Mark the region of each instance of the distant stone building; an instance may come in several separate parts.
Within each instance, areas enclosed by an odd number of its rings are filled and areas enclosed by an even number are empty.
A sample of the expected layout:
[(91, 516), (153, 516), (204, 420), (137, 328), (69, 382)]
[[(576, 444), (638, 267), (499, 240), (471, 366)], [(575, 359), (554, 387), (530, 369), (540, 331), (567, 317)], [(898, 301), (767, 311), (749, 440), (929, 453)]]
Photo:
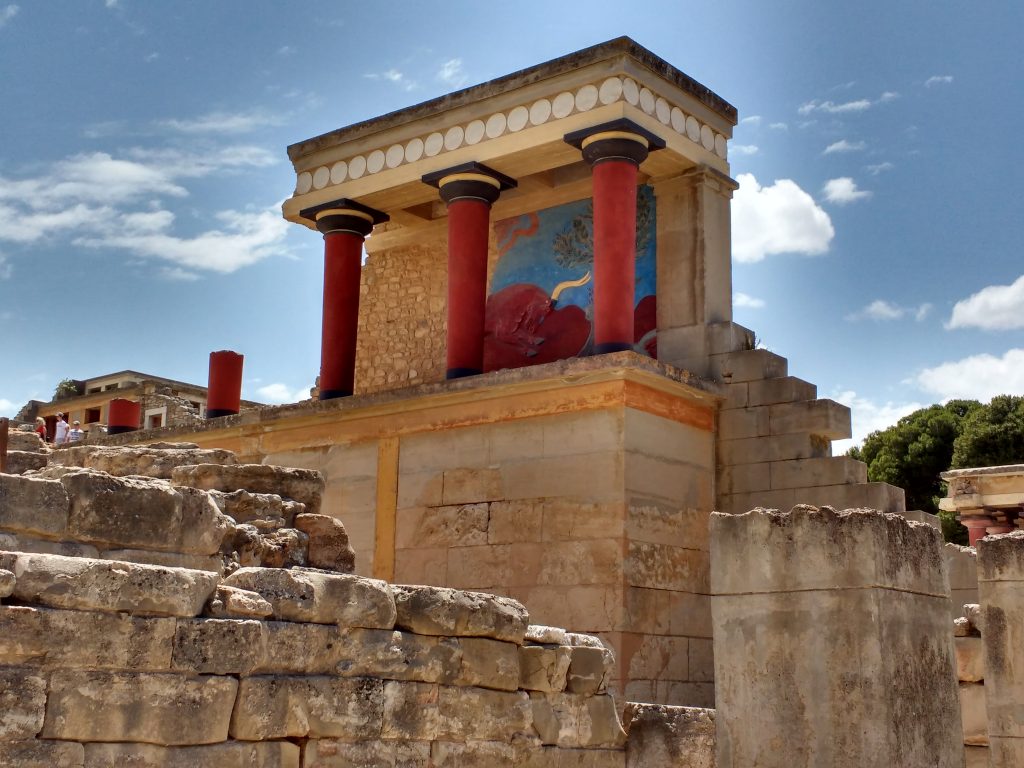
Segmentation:
[[(207, 387), (129, 370), (125, 370), (83, 380), (73, 380), (74, 392), (47, 402), (30, 400), (15, 417), (19, 421), (31, 421), (38, 417), (45, 418), (49, 439), (53, 437), (57, 414), (61, 412), (69, 423), (79, 419), (83, 430), (88, 431), (98, 426), (104, 428), (107, 423), (110, 399), (121, 398), (140, 403), (141, 418), (139, 428), (149, 429), (171, 426), (186, 426), (206, 416)], [(242, 408), (257, 407), (262, 404), (252, 401), (242, 401)]]

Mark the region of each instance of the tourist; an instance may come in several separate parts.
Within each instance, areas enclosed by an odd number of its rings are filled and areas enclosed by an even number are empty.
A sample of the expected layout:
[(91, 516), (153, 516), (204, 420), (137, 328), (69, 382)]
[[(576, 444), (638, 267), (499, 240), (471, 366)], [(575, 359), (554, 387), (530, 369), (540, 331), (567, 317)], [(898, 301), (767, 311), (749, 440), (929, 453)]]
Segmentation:
[(67, 440), (68, 443), (73, 443), (81, 441), (85, 436), (85, 432), (81, 429), (79, 420), (74, 420), (72, 428), (68, 433)]
[(69, 429), (69, 424), (65, 421), (63, 413), (58, 412), (55, 428), (54, 445), (62, 445), (66, 443)]
[(36, 420), (35, 432), (43, 443), (47, 443), (47, 430), (45, 420), (43, 417), (37, 417)]

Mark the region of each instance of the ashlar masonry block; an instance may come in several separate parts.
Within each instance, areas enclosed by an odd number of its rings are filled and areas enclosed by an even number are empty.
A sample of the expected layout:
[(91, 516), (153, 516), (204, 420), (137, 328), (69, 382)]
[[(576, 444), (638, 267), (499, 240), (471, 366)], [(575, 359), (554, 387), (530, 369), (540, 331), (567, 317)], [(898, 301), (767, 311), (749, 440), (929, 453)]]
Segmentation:
[(835, 768), (961, 768), (964, 758), (952, 639), (947, 615), (948, 583), (938, 530), (868, 510), (835, 511), (828, 508), (797, 507), (787, 514), (758, 509), (742, 515), (713, 514), (711, 548), (718, 767), (815, 768), (826, 765)]
[(818, 399), (799, 402), (778, 404), (770, 406), (770, 435), (780, 435), (803, 432), (826, 437), (833, 440), (850, 438), (851, 432), (850, 409), (846, 406), (829, 399)]
[(788, 362), (785, 358), (763, 349), (751, 349), (710, 356), (709, 373), (713, 378), (735, 383), (777, 378), (788, 376)]
[(860, 483), (867, 483), (867, 467), (863, 462), (844, 456), (839, 457), (800, 459), (772, 462), (770, 466), (771, 489), (799, 488)]

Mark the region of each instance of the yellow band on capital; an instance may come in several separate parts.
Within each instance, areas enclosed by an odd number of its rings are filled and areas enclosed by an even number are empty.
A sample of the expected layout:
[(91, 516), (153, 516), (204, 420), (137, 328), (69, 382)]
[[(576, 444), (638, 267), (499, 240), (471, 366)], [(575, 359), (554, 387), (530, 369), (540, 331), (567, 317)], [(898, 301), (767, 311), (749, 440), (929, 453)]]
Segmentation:
[(625, 131), (608, 131), (594, 134), (584, 139), (581, 144), (581, 149), (585, 148), (589, 145), (597, 141), (613, 139), (622, 139), (631, 141), (642, 144), (644, 147), (649, 148), (649, 143), (644, 137), (634, 133)]
[(439, 183), (440, 188), (450, 183), (462, 181), (476, 181), (486, 183), (500, 190), (500, 182), (496, 179), (490, 176), (484, 174), (468, 173), (456, 173), (442, 178)]
[(327, 216), (336, 215), (352, 216), (364, 219), (372, 223), (373, 223), (373, 218), (370, 214), (360, 211), (352, 209), (343, 208), (341, 209), (327, 209), (316, 213), (316, 222)]

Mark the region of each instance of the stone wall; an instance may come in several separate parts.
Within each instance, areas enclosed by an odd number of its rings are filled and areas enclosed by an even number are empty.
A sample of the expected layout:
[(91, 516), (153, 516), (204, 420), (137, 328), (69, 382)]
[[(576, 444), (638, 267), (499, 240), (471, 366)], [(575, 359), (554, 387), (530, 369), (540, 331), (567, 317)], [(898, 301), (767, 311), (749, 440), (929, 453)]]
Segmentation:
[(982, 620), (980, 606), (976, 604), (966, 604), (962, 606), (963, 615), (954, 620), (954, 635), (961, 714), (964, 736), (966, 768), (986, 768), (989, 764), (989, 739), (984, 686), (985, 674), (985, 661), (983, 641), (981, 637)]

